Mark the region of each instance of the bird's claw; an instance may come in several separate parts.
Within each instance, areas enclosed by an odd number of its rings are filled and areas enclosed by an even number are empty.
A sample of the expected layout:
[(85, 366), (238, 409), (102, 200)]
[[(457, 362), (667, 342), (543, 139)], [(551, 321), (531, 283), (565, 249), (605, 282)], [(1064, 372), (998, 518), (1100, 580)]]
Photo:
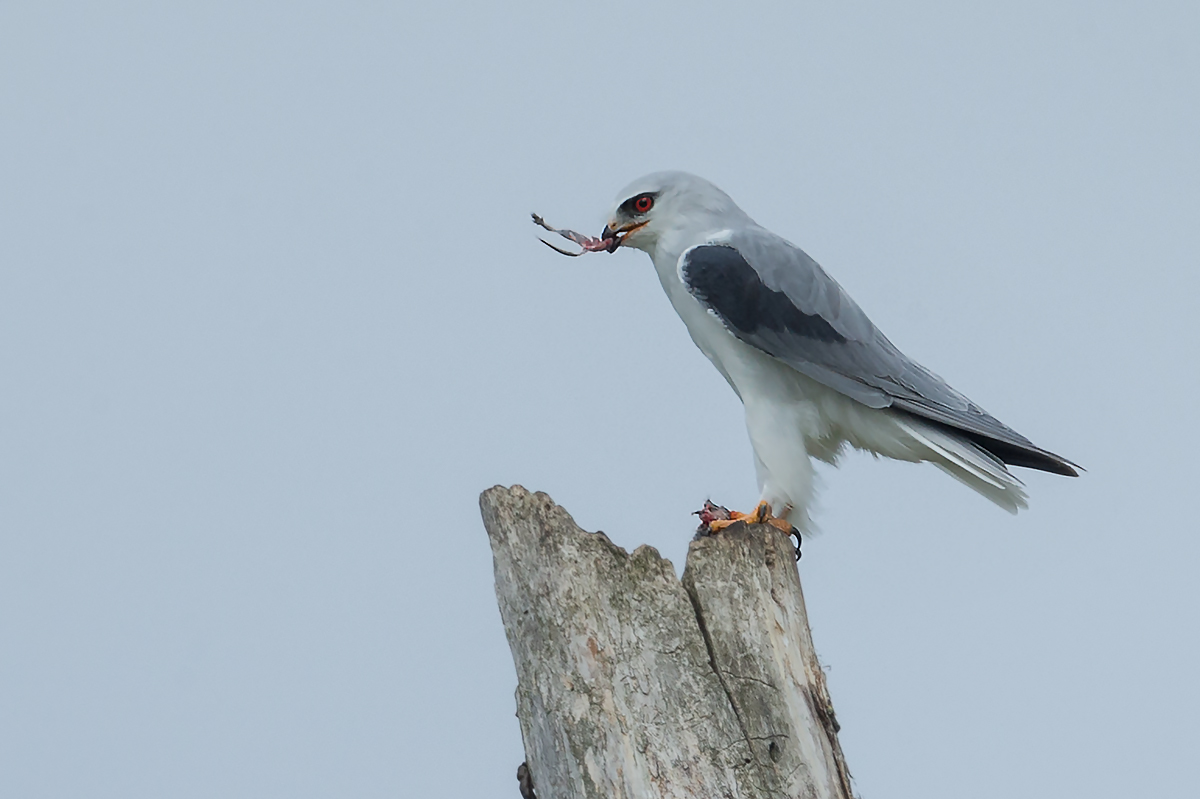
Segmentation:
[(700, 522), (695, 538), (716, 534), (738, 522), (750, 524), (767, 524), (776, 528), (796, 539), (795, 558), (798, 562), (801, 556), (801, 535), (795, 527), (783, 519), (771, 515), (770, 507), (763, 501), (751, 513), (742, 513), (734, 511), (706, 500), (703, 507), (692, 514), (699, 516)]

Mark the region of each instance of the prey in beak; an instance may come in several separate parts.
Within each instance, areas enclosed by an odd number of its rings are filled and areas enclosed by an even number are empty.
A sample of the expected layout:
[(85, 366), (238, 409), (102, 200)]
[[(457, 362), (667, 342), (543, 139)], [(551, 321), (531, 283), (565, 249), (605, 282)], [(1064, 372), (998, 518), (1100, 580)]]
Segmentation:
[(648, 220), (642, 222), (629, 224), (614, 230), (607, 225), (603, 228), (601, 240), (611, 241), (607, 252), (615, 252), (616, 249), (623, 244), (625, 239), (632, 233), (648, 224)]
[(557, 229), (547, 224), (542, 217), (534, 213), (531, 218), (535, 224), (549, 231), (557, 234), (579, 245), (583, 249), (577, 253), (559, 247), (541, 238), (543, 243), (561, 254), (573, 257), (577, 257), (586, 253), (606, 251), (610, 253), (615, 252), (625, 237), (635, 230), (643, 226), (645, 222), (625, 227), (615, 231), (606, 225), (603, 230), (600, 238), (595, 238), (567, 229)]

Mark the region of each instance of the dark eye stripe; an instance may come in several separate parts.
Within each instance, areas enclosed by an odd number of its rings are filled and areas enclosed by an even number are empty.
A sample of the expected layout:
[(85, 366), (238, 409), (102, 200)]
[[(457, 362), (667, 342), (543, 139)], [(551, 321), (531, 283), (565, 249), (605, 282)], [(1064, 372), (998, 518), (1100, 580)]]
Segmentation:
[(653, 207), (656, 196), (656, 193), (644, 193), (635, 196), (625, 201), (621, 206), (621, 210), (630, 215), (637, 215), (646, 213)]

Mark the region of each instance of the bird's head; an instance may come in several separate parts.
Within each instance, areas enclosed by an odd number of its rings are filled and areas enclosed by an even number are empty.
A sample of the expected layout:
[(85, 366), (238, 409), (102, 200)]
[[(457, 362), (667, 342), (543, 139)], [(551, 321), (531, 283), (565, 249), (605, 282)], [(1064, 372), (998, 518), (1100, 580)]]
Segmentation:
[(651, 174), (634, 181), (619, 194), (601, 237), (608, 245), (606, 249), (613, 253), (619, 246), (627, 246), (652, 253), (662, 239), (674, 233), (707, 227), (720, 228), (737, 218), (746, 217), (728, 195), (706, 180), (685, 172), (666, 171)]

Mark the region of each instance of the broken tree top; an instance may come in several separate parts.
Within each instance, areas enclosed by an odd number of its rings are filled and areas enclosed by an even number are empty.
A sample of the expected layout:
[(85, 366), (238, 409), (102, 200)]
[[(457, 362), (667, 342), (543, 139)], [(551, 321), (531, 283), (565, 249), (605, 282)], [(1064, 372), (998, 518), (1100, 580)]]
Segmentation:
[(518, 676), (517, 704), (527, 763), (523, 783), (541, 799), (568, 797), (650, 799), (661, 797), (804, 797), (851, 799), (849, 777), (837, 738), (837, 723), (811, 639), (792, 546), (785, 532), (767, 524), (736, 524), (691, 544), (682, 581), (670, 563), (647, 545), (628, 553), (601, 533), (586, 533), (546, 495), (515, 487), (490, 489), (481, 496), (481, 509), (493, 552), (497, 597)]

